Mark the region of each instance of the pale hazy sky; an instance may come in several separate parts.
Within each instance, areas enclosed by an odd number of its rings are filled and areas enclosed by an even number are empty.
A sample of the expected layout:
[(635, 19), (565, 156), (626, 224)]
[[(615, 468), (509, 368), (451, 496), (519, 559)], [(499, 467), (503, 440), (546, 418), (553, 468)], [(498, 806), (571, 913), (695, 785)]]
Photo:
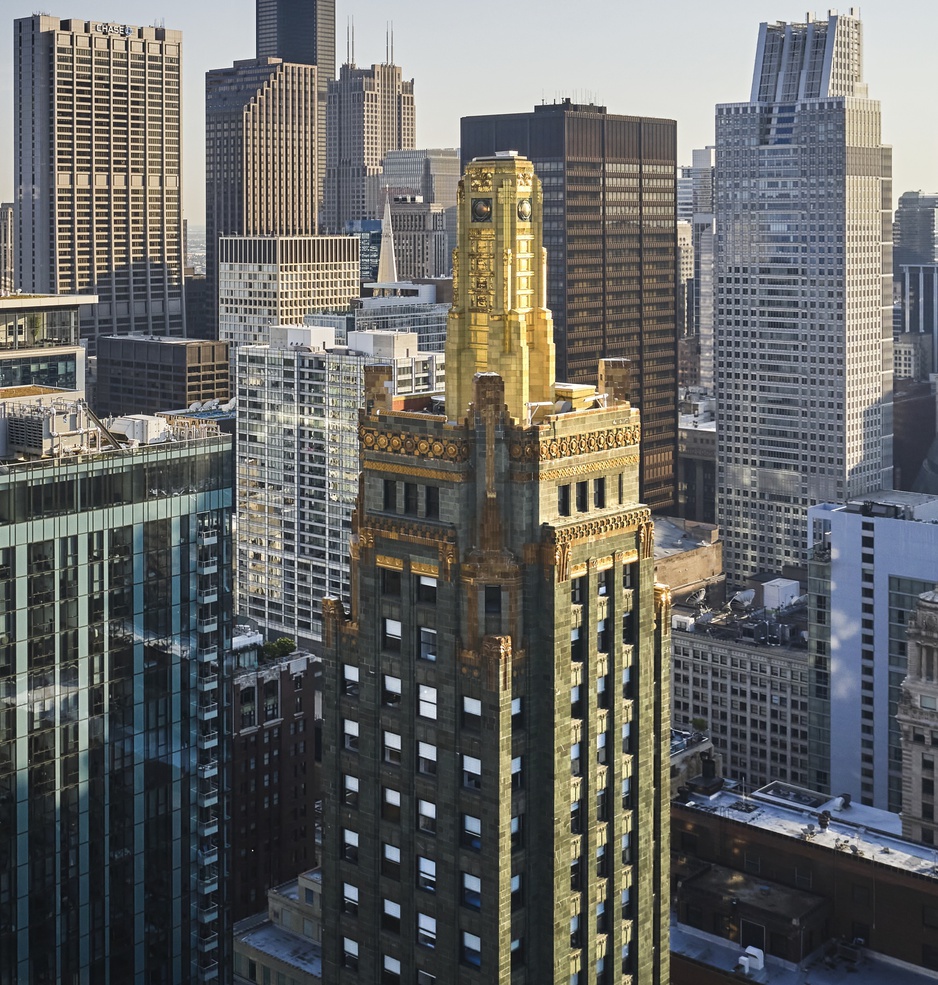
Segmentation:
[[(394, 59), (415, 82), (418, 146), (457, 146), (460, 116), (530, 110), (536, 103), (566, 96), (601, 102), (612, 112), (673, 118), (678, 121), (679, 163), (689, 163), (691, 149), (713, 142), (713, 105), (748, 99), (759, 21), (804, 20), (805, 6), (774, 0), (661, 0), (656, 4), (626, 0), (607, 2), (558, 0), (518, 3), (490, 0), (429, 2), (425, 0), (337, 0), (337, 62), (346, 58), (346, 24), (350, 15), (355, 21), (355, 61), (362, 66), (385, 60), (386, 23), (394, 23)], [(938, 3), (876, 0), (859, 9), (864, 22), (864, 72), (871, 96), (882, 102), (884, 141), (894, 146), (894, 197), (909, 189), (938, 190), (938, 146), (934, 46), (938, 31)], [(162, 21), (166, 27), (183, 30), (184, 210), (191, 223), (199, 226), (204, 220), (204, 72), (254, 55), (254, 0), (148, 0), (60, 0), (50, 14), (139, 25)], [(12, 198), (12, 20), (36, 12), (35, 0), (2, 0), (0, 30), (0, 200)]]

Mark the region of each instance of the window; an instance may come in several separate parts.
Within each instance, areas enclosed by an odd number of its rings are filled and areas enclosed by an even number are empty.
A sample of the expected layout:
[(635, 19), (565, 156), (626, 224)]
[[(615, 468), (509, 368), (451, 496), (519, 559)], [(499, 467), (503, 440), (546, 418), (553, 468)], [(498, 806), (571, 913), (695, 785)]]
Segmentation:
[(478, 969), (481, 965), (481, 939), (477, 936), (464, 931), (462, 935), (461, 961)]
[(598, 821), (603, 822), (608, 821), (608, 799), (606, 789), (604, 788), (597, 791), (597, 805), (596, 816)]
[(356, 776), (345, 774), (343, 777), (343, 803), (347, 806), (354, 808), (359, 807), (359, 780)]
[(582, 710), (582, 706), (580, 686), (576, 685), (571, 688), (571, 717), (578, 719), (583, 718)]
[(436, 942), (437, 922), (435, 918), (427, 914), (418, 912), (417, 931), (417, 945), (428, 948), (435, 948)]
[(601, 901), (597, 904), (596, 911), (596, 921), (597, 933), (602, 934), (606, 933), (608, 929), (606, 915), (605, 901)]
[(432, 662), (435, 662), (437, 658), (437, 634), (436, 630), (425, 627), (419, 627), (419, 659)]
[(428, 776), (435, 776), (437, 772), (437, 747), (429, 743), (418, 741), (417, 746), (418, 770), (420, 773)]
[(605, 618), (597, 620), (597, 650), (601, 653), (607, 652), (610, 640)]
[(523, 892), (522, 874), (516, 874), (511, 877), (510, 887), (511, 897), (511, 907), (512, 911), (516, 910), (523, 906), (524, 901)]
[(462, 723), (463, 727), (468, 729), (477, 730), (481, 728), (482, 703), (479, 699), (463, 696)]
[(462, 904), (472, 909), (479, 910), (481, 907), (481, 882), (480, 878), (469, 873), (462, 872)]
[(383, 959), (381, 985), (400, 985), (401, 979), (400, 974), (401, 964), (399, 960), (389, 955), (383, 955)]
[(343, 892), (343, 912), (353, 916), (357, 915), (359, 903), (359, 891), (357, 887), (349, 883), (344, 883)]
[(512, 716), (511, 721), (513, 729), (520, 729), (523, 725), (524, 720), (522, 698), (518, 697), (512, 699), (511, 706), (511, 712)]
[(418, 488), (416, 484), (412, 483), (404, 483), (404, 513), (414, 516), (418, 514)]
[(437, 688), (427, 685), (419, 684), (418, 714), (422, 717), (434, 720), (437, 720)]
[(461, 844), (465, 847), (478, 851), (481, 849), (481, 819), (475, 816), (467, 814), (462, 814), (462, 823)]
[(512, 969), (522, 967), (524, 963), (524, 951), (522, 938), (517, 938), (510, 941), (510, 960)]
[(436, 890), (436, 862), (428, 858), (421, 856), (417, 856), (417, 885), (420, 889), (434, 894)]
[(401, 621), (388, 618), (385, 618), (383, 623), (382, 642), (382, 647), (386, 650), (394, 652), (400, 652), (401, 648)]
[(609, 706), (607, 685), (608, 681), (608, 674), (597, 679), (597, 707), (602, 708), (608, 708)]
[(402, 694), (402, 682), (400, 678), (389, 675), (383, 675), (382, 682), (382, 705), (394, 707), (400, 705)]
[(589, 482), (584, 480), (576, 483), (576, 508), (577, 512), (586, 512), (588, 509), (588, 490)]
[(631, 777), (625, 777), (622, 781), (621, 789), (622, 801), (622, 807), (626, 809), (631, 808)]
[(385, 843), (383, 846), (381, 870), (382, 875), (390, 878), (399, 880), (400, 876), (400, 872), (401, 852), (399, 847)]
[(481, 771), (482, 767), (481, 760), (467, 755), (463, 755), (463, 786), (467, 788), (477, 790), (481, 789)]
[(629, 919), (631, 916), (631, 892), (630, 888), (626, 888), (621, 891), (620, 899), (621, 913), (622, 919)]
[(349, 719), (343, 719), (343, 723), (344, 749), (357, 752), (359, 748), (359, 722)]
[(582, 823), (580, 805), (580, 801), (575, 801), (571, 803), (571, 834), (582, 834)]
[(557, 490), (558, 494), (557, 508), (559, 516), (570, 516), (571, 510), (571, 505), (570, 484), (559, 485)]
[(384, 761), (391, 764), (400, 765), (402, 758), (402, 740), (399, 734), (389, 731), (383, 731), (383, 739)]
[(401, 792), (388, 787), (383, 787), (381, 815), (384, 820), (399, 823), (401, 815)]
[(485, 613), (488, 615), (499, 615), (502, 610), (502, 591), (501, 586), (485, 586), (484, 593), (484, 601)]
[(439, 487), (431, 486), (426, 486), (426, 517), (430, 519), (438, 519), (440, 515), (440, 491)]
[(510, 836), (511, 850), (514, 851), (523, 847), (523, 815), (519, 814), (512, 817), (510, 821)]
[(384, 899), (381, 925), (384, 930), (396, 933), (400, 933), (401, 909), (400, 904), (394, 901), (388, 899)]
[(605, 477), (601, 477), (594, 480), (594, 507), (600, 509), (606, 507), (606, 482)]
[(436, 805), (431, 802), (423, 800), (418, 800), (417, 829), (422, 832), (429, 834), (435, 834), (437, 829), (436, 824)]
[(574, 776), (581, 776), (581, 747), (579, 741), (571, 745), (571, 774)]
[(622, 725), (622, 753), (631, 753), (631, 724), (627, 722)]
[(359, 944), (355, 940), (345, 937), (343, 940), (343, 951), (342, 966), (353, 971), (358, 971)]
[(580, 918), (578, 914), (572, 917), (570, 921), (570, 944), (571, 948), (578, 948), (581, 946), (580, 923)]
[(384, 480), (383, 495), (383, 509), (386, 511), (396, 511), (397, 505), (397, 484), (394, 480)]
[(401, 594), (402, 580), (400, 571), (388, 569), (381, 569), (381, 590), (384, 595), (390, 597), (399, 598)]
[(349, 829), (343, 829), (343, 846), (342, 857), (347, 861), (357, 863), (358, 859), (359, 837), (358, 833)]
[(437, 980), (436, 977), (428, 972), (422, 970), (418, 970), (416, 979), (417, 985), (436, 985)]
[(357, 666), (345, 664), (343, 667), (343, 693), (349, 697), (359, 697), (360, 672)]
[(519, 756), (512, 759), (511, 764), (511, 783), (512, 789), (517, 790), (522, 789), (523, 785), (522, 757)]
[(597, 592), (600, 597), (608, 596), (611, 592), (613, 587), (612, 580), (612, 569), (607, 569), (598, 573), (597, 584)]
[(582, 662), (584, 653), (583, 642), (581, 635), (580, 627), (573, 627), (571, 630), (571, 660), (574, 662)]
[(582, 604), (585, 596), (585, 586), (586, 578), (582, 577), (576, 577), (571, 579), (571, 604)]
[(437, 600), (438, 579), (436, 577), (420, 575), (417, 579), (417, 602), (424, 604), (435, 605)]
[(597, 735), (597, 760), (600, 765), (606, 765), (607, 761), (607, 755), (606, 751), (607, 741), (607, 734), (604, 732)]

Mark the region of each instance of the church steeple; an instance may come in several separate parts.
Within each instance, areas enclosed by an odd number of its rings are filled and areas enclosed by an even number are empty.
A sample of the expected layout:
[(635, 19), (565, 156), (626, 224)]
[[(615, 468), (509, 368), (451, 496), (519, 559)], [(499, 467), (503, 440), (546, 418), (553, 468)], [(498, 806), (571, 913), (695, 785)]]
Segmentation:
[(496, 373), (504, 379), (506, 404), (512, 418), (526, 424), (529, 403), (554, 402), (555, 355), (552, 319), (546, 304), (546, 255), (542, 245), (542, 191), (530, 161), (510, 151), (488, 158), (476, 158), (467, 167), (458, 189), (458, 246), (454, 256), (454, 301), (449, 318), (446, 347), (446, 414), (451, 421), (464, 418), (472, 398), (473, 377), (478, 373)]
[(390, 201), (390, 193), (388, 189), (386, 197), (386, 204), (382, 221), (381, 240), (377, 281), (380, 284), (397, 283), (398, 279), (397, 272)]

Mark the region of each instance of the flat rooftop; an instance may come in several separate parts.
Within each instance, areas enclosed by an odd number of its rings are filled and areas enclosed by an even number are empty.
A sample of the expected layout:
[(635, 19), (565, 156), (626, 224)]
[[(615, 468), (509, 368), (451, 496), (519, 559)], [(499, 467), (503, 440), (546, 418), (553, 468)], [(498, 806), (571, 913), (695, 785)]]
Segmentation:
[(249, 918), (234, 927), (234, 938), (236, 945), (240, 944), (253, 949), (278, 961), (318, 978), (322, 978), (322, 949), (319, 943), (286, 931), (268, 919), (250, 926), (256, 918)]
[[(826, 945), (813, 953), (800, 965), (795, 965), (766, 954), (764, 969), (751, 971), (749, 976), (739, 980), (774, 985), (846, 985), (931, 985), (938, 980), (938, 975), (934, 972), (886, 957), (863, 948), (839, 949)], [(670, 950), (675, 953), (729, 973), (733, 971), (744, 950), (739, 944), (678, 923), (672, 923), (670, 931)]]
[[(694, 794), (684, 806), (693, 811), (698, 810), (799, 840), (809, 841), (823, 848), (857, 855), (895, 869), (938, 881), (938, 857), (934, 848), (905, 840), (901, 836), (901, 817), (897, 814), (852, 802), (848, 808), (840, 797), (832, 798), (776, 781), (748, 795), (724, 790), (710, 797)], [(831, 819), (827, 830), (820, 827), (819, 816), (822, 811), (830, 811)]]

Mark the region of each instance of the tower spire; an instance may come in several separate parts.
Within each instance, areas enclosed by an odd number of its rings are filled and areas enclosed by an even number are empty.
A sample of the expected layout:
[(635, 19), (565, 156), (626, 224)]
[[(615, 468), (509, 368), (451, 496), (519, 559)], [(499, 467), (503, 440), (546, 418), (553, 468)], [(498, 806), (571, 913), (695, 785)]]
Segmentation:
[(382, 224), (382, 229), (378, 271), (377, 278), (378, 283), (396, 283), (398, 279), (394, 246), (393, 229), (390, 202), (390, 189), (386, 187), (386, 200)]
[(447, 372), (446, 411), (451, 421), (464, 418), (472, 398), (473, 376), (478, 373), (497, 373), (505, 382), (505, 400), (510, 415), (517, 421), (526, 421), (529, 403), (554, 402), (555, 362), (552, 316), (546, 305), (546, 255), (542, 245), (542, 191), (531, 162), (513, 152), (503, 152), (491, 157), (473, 159), (459, 185), (458, 210), (458, 247), (454, 256), (454, 301), (449, 318), (446, 347)]

